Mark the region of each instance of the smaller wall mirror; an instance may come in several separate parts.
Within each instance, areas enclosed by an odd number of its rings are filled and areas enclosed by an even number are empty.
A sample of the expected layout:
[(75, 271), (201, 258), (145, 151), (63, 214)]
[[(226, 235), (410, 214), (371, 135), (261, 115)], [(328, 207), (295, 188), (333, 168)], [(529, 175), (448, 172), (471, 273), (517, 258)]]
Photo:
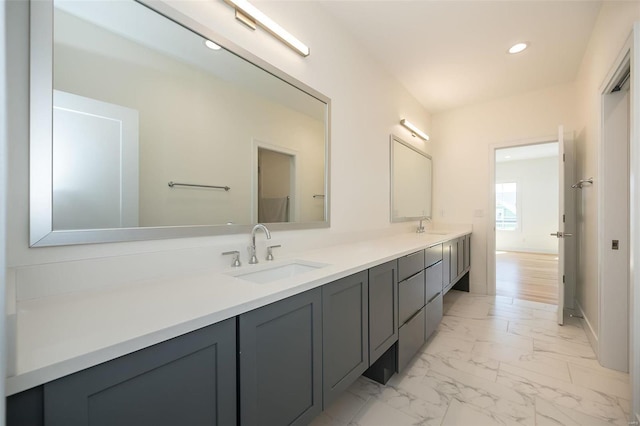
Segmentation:
[(391, 216), (391, 222), (400, 222), (432, 217), (432, 157), (394, 135), (391, 135), (390, 140)]

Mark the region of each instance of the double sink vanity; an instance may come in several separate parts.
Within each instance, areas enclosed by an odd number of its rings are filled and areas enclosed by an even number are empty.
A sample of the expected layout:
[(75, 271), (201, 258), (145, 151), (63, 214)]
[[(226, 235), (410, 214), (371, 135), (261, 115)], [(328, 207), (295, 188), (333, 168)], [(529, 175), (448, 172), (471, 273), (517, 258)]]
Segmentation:
[[(22, 305), (18, 315), (18, 374), (8, 378), (8, 424), (52, 425), (119, 424), (153, 425), (198, 424), (273, 424), (308, 424), (362, 374), (383, 383), (395, 372), (403, 370), (436, 328), (442, 316), (443, 295), (454, 286), (467, 291), (470, 262), (470, 228), (451, 231), (400, 235), (301, 252), (296, 256), (270, 262), (155, 280), (116, 288), (88, 291), (60, 303), (61, 296)], [(43, 318), (51, 318), (46, 334), (40, 333)]]

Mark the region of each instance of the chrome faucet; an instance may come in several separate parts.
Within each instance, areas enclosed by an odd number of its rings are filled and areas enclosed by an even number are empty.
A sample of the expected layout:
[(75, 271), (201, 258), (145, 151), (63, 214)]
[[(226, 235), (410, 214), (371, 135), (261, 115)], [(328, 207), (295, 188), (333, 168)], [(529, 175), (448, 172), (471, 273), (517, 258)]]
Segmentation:
[(253, 228), (251, 232), (251, 246), (248, 248), (250, 256), (249, 264), (258, 264), (258, 259), (256, 255), (256, 249), (255, 236), (257, 230), (262, 229), (266, 235), (267, 239), (271, 239), (271, 235), (269, 230), (265, 225), (258, 223)]
[(426, 217), (424, 217), (420, 219), (420, 222), (417, 228), (416, 232), (419, 233), (423, 233), (425, 232), (425, 228), (423, 224), (423, 221), (430, 221), (430, 219)]

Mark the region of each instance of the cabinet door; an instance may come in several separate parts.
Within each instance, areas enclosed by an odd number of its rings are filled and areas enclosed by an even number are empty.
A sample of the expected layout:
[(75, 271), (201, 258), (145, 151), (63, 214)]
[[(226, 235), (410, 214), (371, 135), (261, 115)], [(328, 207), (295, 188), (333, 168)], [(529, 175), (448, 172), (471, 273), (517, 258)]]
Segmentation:
[[(317, 288), (268, 305), (239, 316), (240, 425), (306, 425), (321, 412), (322, 384), (321, 289)], [(184, 422), (175, 424), (188, 424)]]
[(464, 262), (464, 270), (465, 270), (469, 269), (470, 265), (470, 260), (471, 252), (470, 254), (471, 240), (471, 235), (466, 235), (465, 237), (465, 241)]
[(425, 253), (423, 249), (419, 251), (402, 257), (398, 259), (398, 280), (402, 281), (414, 275), (425, 268)]
[(443, 284), (443, 276), (442, 267), (443, 263), (441, 261), (425, 269), (426, 275), (426, 286), (425, 299), (426, 303), (442, 292)]
[(455, 282), (458, 276), (458, 240), (456, 239), (451, 241), (451, 245), (450, 268), (450, 281), (451, 283)]
[(465, 241), (464, 237), (460, 237), (462, 238), (458, 238), (458, 243), (457, 272), (456, 277), (458, 277), (463, 273), (464, 269), (464, 259), (465, 245)]
[(424, 264), (426, 268), (442, 260), (443, 254), (443, 244), (438, 244), (430, 247), (425, 250), (425, 262)]
[(403, 281), (399, 282), (399, 326), (401, 326), (418, 311), (425, 305), (425, 273), (423, 269), (417, 274)]
[(221, 322), (54, 381), (44, 385), (44, 416), (46, 425), (133, 425), (137, 426), (180, 425), (227, 425), (236, 423), (236, 363), (235, 318)]
[(326, 407), (362, 374), (369, 367), (368, 328), (368, 279), (367, 270), (323, 286), (322, 291), (323, 333), (323, 390), (324, 406)]
[(44, 385), (38, 386), (7, 397), (6, 400), (6, 426), (44, 426)]
[(370, 269), (369, 270), (369, 365), (373, 364), (383, 353), (397, 341), (398, 335), (398, 274), (397, 261), (395, 260)]
[(451, 241), (449, 241), (443, 244), (443, 292), (448, 288), (451, 282)]
[(443, 300), (442, 295), (439, 295), (429, 302), (426, 306), (426, 326), (425, 339), (427, 339), (434, 333), (442, 319), (443, 313)]
[(402, 372), (407, 365), (423, 345), (425, 341), (426, 328), (426, 308), (424, 307), (399, 328), (399, 336), (397, 354), (397, 371)]

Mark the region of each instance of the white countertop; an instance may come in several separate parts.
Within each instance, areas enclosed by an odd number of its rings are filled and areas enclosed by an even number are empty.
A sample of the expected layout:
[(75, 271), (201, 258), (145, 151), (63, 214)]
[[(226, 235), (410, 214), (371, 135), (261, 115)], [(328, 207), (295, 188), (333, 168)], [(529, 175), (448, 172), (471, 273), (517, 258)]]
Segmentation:
[(296, 276), (264, 284), (256, 284), (226, 275), (230, 273), (264, 267), (265, 262), (222, 271), (214, 270), (157, 279), (126, 285), (54, 296), (21, 302), (17, 307), (16, 330), (16, 374), (7, 378), (6, 385), (7, 396), (169, 339), (336, 280), (430, 246), (471, 232), (470, 226), (445, 233), (410, 233), (297, 253), (268, 263), (272, 265), (296, 259), (328, 265)]

